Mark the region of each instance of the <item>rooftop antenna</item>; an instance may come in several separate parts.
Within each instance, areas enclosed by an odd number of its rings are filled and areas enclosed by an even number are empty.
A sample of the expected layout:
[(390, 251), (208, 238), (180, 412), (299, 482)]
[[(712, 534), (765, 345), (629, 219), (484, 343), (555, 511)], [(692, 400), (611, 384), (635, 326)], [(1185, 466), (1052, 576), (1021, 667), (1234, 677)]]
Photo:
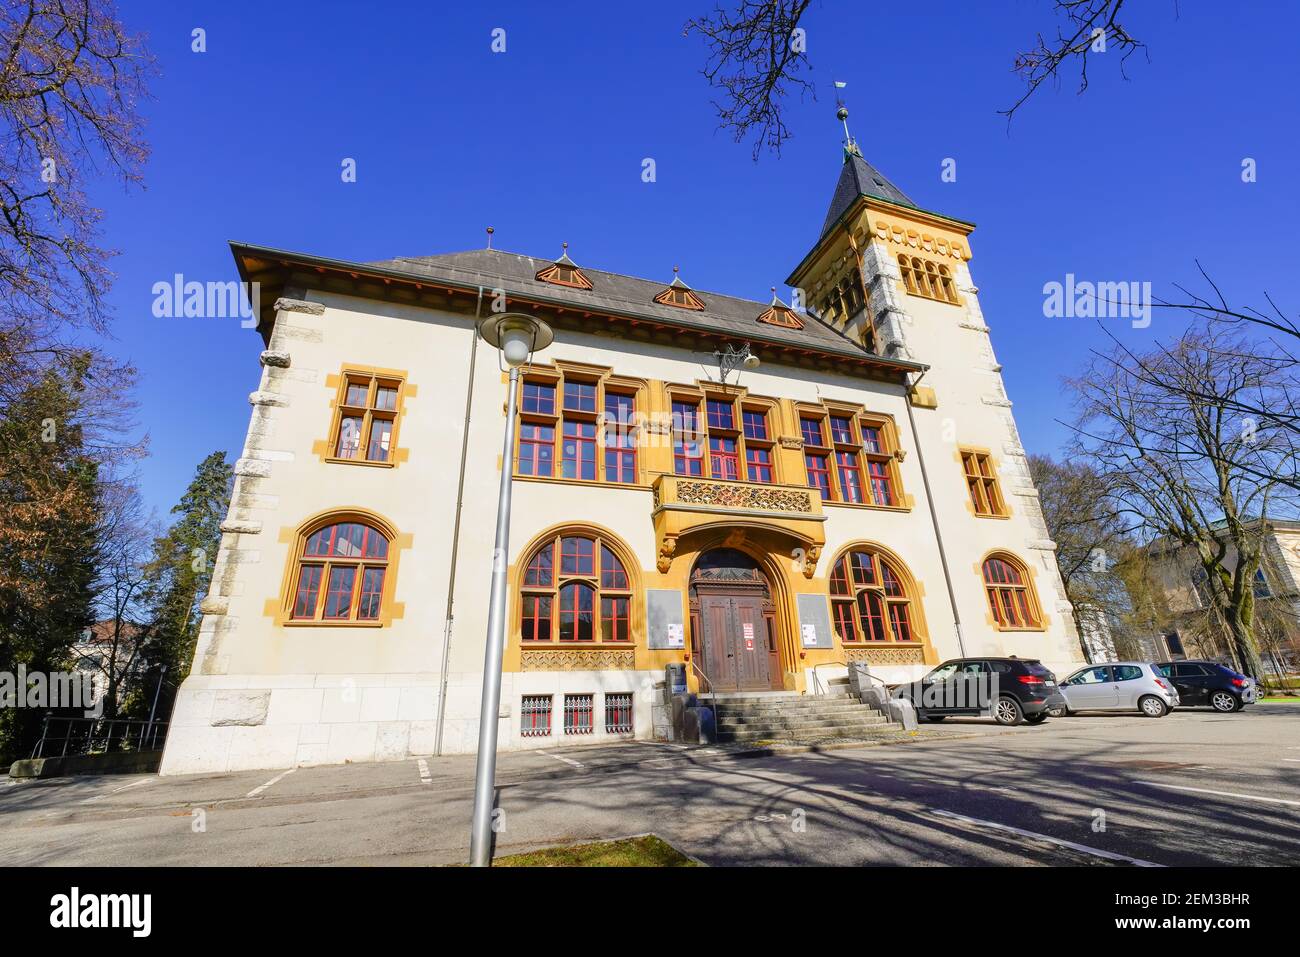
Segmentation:
[(492, 237), (494, 232), (494, 228), (490, 225), (486, 227), (487, 241), (487, 249), (492, 249)]

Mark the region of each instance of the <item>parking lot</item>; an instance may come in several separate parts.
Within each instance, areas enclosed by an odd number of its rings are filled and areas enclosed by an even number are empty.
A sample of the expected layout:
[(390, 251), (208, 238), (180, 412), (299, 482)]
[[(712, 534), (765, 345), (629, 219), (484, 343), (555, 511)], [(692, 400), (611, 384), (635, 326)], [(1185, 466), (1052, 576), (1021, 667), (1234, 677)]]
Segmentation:
[[(555, 843), (655, 832), (707, 864), (838, 865), (966, 864), (1131, 866), (1239, 864), (1276, 865), (1300, 863), (1300, 704), (1262, 703), (1235, 715), (1187, 709), (1158, 720), (1126, 715), (1055, 718), (1040, 726), (1003, 729), (981, 719), (953, 718), (937, 733), (897, 745), (752, 757), (719, 748), (641, 743), (503, 754), (499, 762), (500, 854)], [(387, 763), (162, 778), (152, 775), (85, 777), (0, 784), (0, 863), (7, 865), (201, 865), (370, 864), (432, 865), (463, 862), (467, 855), (474, 758), (458, 757)]]

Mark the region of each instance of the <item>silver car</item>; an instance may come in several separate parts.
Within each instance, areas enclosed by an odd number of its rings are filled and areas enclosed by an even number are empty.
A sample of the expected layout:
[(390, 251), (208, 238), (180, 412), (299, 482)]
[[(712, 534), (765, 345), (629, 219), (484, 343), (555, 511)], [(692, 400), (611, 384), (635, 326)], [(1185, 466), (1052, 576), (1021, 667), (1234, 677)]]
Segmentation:
[(1180, 704), (1179, 695), (1171, 682), (1150, 662), (1117, 662), (1089, 666), (1079, 670), (1060, 682), (1060, 691), (1066, 700), (1065, 715), (1086, 711), (1136, 711), (1149, 717), (1162, 717)]

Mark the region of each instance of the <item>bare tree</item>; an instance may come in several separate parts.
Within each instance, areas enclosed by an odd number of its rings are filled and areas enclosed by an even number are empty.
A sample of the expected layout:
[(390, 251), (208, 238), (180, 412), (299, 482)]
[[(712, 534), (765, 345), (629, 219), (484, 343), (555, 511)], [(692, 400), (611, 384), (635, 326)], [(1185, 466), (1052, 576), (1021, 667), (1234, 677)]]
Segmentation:
[(753, 157), (756, 161), (765, 145), (779, 155), (781, 147), (791, 134), (783, 116), (784, 100), (792, 90), (816, 98), (814, 86), (800, 71), (810, 68), (805, 49), (796, 32), (811, 0), (740, 0), (728, 9), (719, 4), (711, 15), (691, 19), (682, 30), (685, 36), (694, 31), (704, 37), (710, 55), (702, 72), (712, 86), (722, 91), (722, 100), (713, 100), (721, 128), (732, 130), (737, 143), (754, 133)]
[(1259, 675), (1260, 665), (1254, 634), (1254, 578), (1264, 548), (1257, 518), (1295, 507), (1291, 487), (1278, 479), (1294, 469), (1289, 445), (1276, 426), (1245, 424), (1238, 410), (1243, 403), (1265, 407), (1275, 402), (1277, 361), (1252, 350), (1249, 342), (1216, 325), (1190, 328), (1178, 341), (1137, 356), (1127, 349), (1098, 354), (1085, 375), (1070, 382), (1080, 402), (1075, 456), (1087, 456), (1108, 480), (1110, 493), (1120, 508), (1152, 539), (1189, 548), (1204, 570), (1208, 589), (1224, 619), (1239, 666), (1249, 674)]
[(154, 579), (149, 567), (156, 530), (144, 515), (137, 490), (128, 486), (111, 486), (103, 491), (100, 522), (96, 531), (95, 555), (94, 604), (97, 619), (93, 640), (72, 648), (79, 666), (102, 677), (105, 690), (103, 711), (107, 717), (117, 717), (119, 703), (141, 667), (140, 653), (147, 644), (149, 615), (152, 607)]
[(1107, 635), (1118, 641), (1120, 636), (1115, 634), (1130, 606), (1123, 579), (1114, 573), (1114, 565), (1130, 548), (1131, 523), (1108, 493), (1108, 479), (1083, 460), (1058, 461), (1048, 456), (1030, 455), (1029, 465), (1049, 533), (1056, 546), (1055, 555), (1067, 598), (1074, 608), (1078, 641), (1086, 659), (1092, 661), (1100, 638)]
[(0, 118), (6, 147), (0, 152), (0, 314), (15, 325), (88, 322), (102, 329), (104, 295), (111, 278), (107, 265), (111, 253), (97, 244), (100, 211), (88, 202), (82, 182), (103, 167), (128, 185), (139, 183), (146, 152), (137, 104), (153, 66), (138, 37), (130, 35), (118, 21), (114, 5), (104, 0), (31, 0), (0, 5)]
[(1061, 71), (1073, 64), (1077, 66), (1079, 80), (1077, 92), (1081, 94), (1087, 90), (1089, 57), (1101, 53), (1118, 53), (1119, 70), (1126, 79), (1125, 64), (1134, 53), (1147, 51), (1145, 44), (1135, 38), (1119, 20), (1126, 0), (1055, 0), (1055, 12), (1062, 21), (1051, 40), (1039, 32), (1034, 47), (1016, 54), (1013, 69), (1025, 82), (1025, 91), (1011, 107), (1001, 112), (1009, 118), (1047, 81), (1059, 81)]

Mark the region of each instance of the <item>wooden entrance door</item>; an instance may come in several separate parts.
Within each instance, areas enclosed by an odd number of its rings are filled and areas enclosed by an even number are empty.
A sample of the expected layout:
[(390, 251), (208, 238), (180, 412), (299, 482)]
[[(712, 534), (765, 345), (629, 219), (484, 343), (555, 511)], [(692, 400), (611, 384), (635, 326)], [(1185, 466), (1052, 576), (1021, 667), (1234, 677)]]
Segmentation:
[(762, 597), (754, 594), (723, 594), (702, 592), (699, 597), (702, 632), (703, 669), (716, 691), (768, 690), (772, 688), (772, 660), (776, 654), (768, 619), (764, 613)]

